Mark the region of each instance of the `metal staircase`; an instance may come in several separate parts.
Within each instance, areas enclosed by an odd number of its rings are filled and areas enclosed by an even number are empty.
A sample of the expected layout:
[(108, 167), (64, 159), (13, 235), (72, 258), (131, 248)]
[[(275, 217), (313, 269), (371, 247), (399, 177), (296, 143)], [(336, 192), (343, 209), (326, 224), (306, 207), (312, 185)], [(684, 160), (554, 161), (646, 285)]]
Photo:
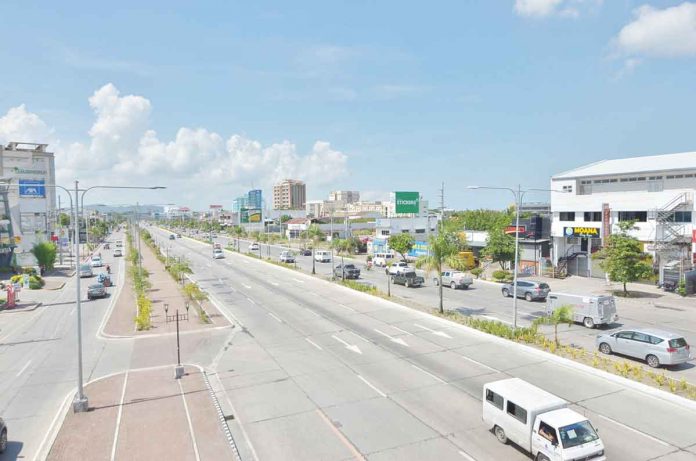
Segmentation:
[(574, 245), (566, 251), (565, 255), (559, 258), (553, 274), (553, 278), (564, 278), (568, 276), (568, 266), (570, 262), (574, 260), (580, 255), (584, 255), (588, 252), (584, 251), (577, 251), (577, 247), (578, 246)]
[(691, 236), (687, 232), (687, 226), (691, 223), (680, 222), (676, 222), (674, 217), (676, 211), (689, 211), (693, 210), (693, 193), (689, 192), (685, 192), (678, 195), (665, 205), (657, 210), (655, 216), (656, 221), (655, 238), (655, 250), (660, 253), (673, 251), (675, 246), (691, 242)]

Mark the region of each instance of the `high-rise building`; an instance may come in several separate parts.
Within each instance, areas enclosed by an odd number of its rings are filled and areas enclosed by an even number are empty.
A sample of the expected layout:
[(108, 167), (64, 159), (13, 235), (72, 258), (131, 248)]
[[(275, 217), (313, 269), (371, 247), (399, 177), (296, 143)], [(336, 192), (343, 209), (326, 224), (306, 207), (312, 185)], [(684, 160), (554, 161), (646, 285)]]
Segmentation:
[(329, 201), (341, 202), (344, 204), (354, 203), (360, 201), (360, 195), (359, 191), (332, 191), (329, 195)]
[(247, 195), (247, 207), (251, 209), (262, 209), (263, 205), (262, 190), (258, 189), (254, 189), (249, 191)]
[(244, 195), (238, 197), (233, 200), (232, 207), (232, 212), (234, 213), (238, 213), (240, 212), (242, 208), (248, 208), (248, 195)]
[(306, 202), (306, 184), (302, 181), (290, 179), (286, 179), (273, 186), (273, 208), (277, 210), (280, 209), (304, 209)]

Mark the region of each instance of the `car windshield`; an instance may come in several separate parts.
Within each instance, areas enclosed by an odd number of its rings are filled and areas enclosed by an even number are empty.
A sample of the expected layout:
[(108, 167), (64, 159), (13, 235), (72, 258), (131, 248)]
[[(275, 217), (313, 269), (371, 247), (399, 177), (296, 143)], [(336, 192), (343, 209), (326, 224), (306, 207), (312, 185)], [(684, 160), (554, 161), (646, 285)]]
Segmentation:
[(405, 271), (404, 276), (408, 278), (415, 277), (418, 275), (414, 272), (406, 272)]
[(562, 427), (559, 430), (561, 441), (563, 448), (570, 448), (582, 445), (599, 439), (599, 437), (594, 429), (588, 420), (587, 420)]
[(676, 338), (678, 339), (673, 339), (669, 341), (669, 346), (672, 348), (679, 348), (687, 346), (687, 341), (683, 338)]
[(345, 269), (352, 269), (356, 267), (352, 264), (347, 264), (343, 267), (345, 267)]
[(103, 285), (99, 284), (94, 284), (89, 286), (89, 289), (91, 289), (95, 290), (103, 288)]
[(90, 271), (91, 269), (91, 268), (88, 264), (84, 264), (80, 266), (80, 269), (84, 271)]

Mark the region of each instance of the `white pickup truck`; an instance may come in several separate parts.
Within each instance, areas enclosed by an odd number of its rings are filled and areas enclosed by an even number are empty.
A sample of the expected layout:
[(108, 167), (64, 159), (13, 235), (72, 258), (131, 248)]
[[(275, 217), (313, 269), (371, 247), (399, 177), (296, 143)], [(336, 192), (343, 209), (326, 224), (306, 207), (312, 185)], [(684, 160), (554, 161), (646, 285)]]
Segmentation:
[[(453, 289), (461, 288), (466, 289), (473, 284), (473, 278), (469, 275), (463, 272), (459, 271), (443, 271), (441, 275), (442, 281), (442, 285), (451, 287)], [(436, 276), (433, 280), (434, 285), (439, 285), (439, 280)]]
[(387, 275), (394, 275), (411, 270), (412, 268), (408, 266), (407, 262), (401, 261), (399, 262), (395, 262), (387, 267), (385, 271)]

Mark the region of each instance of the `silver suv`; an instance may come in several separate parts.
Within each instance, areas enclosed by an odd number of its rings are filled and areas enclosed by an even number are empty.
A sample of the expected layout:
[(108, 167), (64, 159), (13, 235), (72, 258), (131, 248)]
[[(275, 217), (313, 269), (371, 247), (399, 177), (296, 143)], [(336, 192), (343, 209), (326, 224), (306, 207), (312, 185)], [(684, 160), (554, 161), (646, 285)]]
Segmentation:
[(621, 330), (611, 334), (597, 335), (596, 344), (600, 352), (607, 354), (617, 353), (645, 360), (650, 367), (656, 368), (662, 365), (674, 365), (684, 363), (691, 359), (690, 348), (684, 337), (667, 331), (654, 329), (634, 329), (630, 330)]
[[(528, 301), (539, 300), (545, 300), (550, 290), (549, 285), (543, 282), (533, 281), (521, 281), (517, 280), (517, 298), (524, 298)], [(513, 296), (514, 288), (512, 283), (507, 283), (502, 286), (502, 296), (509, 297)]]

